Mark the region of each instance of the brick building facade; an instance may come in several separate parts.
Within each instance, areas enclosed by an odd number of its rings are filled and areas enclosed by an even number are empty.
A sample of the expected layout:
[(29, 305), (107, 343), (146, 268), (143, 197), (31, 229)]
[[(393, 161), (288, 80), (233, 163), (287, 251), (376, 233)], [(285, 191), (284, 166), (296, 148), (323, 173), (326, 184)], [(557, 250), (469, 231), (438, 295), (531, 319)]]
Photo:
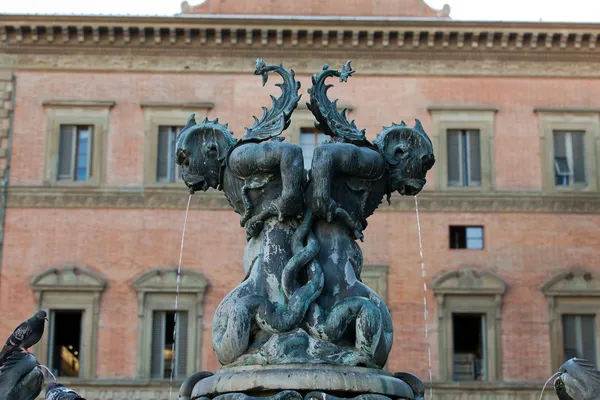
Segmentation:
[[(51, 310), (52, 321), (34, 353), (89, 399), (151, 398), (168, 390), (165, 375), (169, 326), (187, 193), (169, 156), (173, 138), (192, 112), (228, 123), (238, 138), (277, 88), (263, 87), (252, 71), (257, 57), (295, 69), (305, 101), (311, 77), (325, 62), (336, 68), (350, 58), (357, 74), (330, 90), (371, 139), (392, 122), (420, 120), (433, 141), (437, 160), (424, 191), (418, 196), (428, 288), (429, 338), (424, 338), (423, 295), (414, 198), (394, 197), (370, 218), (363, 245), (365, 278), (386, 300), (395, 324), (395, 343), (386, 369), (412, 372), (428, 380), (428, 344), (431, 348), (435, 395), (442, 399), (461, 394), (465, 399), (530, 398), (567, 356), (585, 356), (600, 364), (600, 99), (600, 51), (596, 46), (600, 24), (463, 22), (448, 19), (449, 9), (433, 10), (419, 0), (355, 0), (349, 8), (332, 1), (295, 10), (300, 2), (247, 0), (238, 10), (229, 0), (209, 0), (198, 6), (182, 4), (182, 14), (173, 17), (0, 15), (0, 134), (1, 138), (3, 236), (0, 274), (0, 337), (5, 337), (36, 308)], [(185, 318), (177, 349), (177, 377), (220, 367), (211, 349), (211, 318), (221, 299), (243, 278), (244, 231), (221, 193), (210, 191), (192, 196), (184, 251), (181, 305)], [(308, 152), (318, 140), (309, 111), (301, 104), (284, 136)], [(70, 337), (54, 326), (75, 326)]]

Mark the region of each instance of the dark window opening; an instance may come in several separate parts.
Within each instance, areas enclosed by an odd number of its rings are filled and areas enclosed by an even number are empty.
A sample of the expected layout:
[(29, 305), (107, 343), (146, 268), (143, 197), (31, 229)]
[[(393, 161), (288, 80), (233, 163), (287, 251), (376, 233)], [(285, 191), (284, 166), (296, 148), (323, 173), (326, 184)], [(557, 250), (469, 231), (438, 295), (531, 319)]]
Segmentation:
[(53, 310), (50, 314), (49, 359), (50, 368), (55, 376), (59, 377), (80, 377), (81, 353), (81, 345), (82, 321), (83, 311), (79, 310)]
[(448, 186), (481, 186), (481, 165), (480, 132), (477, 130), (447, 130), (448, 170)]
[(176, 182), (181, 180), (182, 171), (180, 165), (176, 164), (176, 159), (175, 155), (176, 151), (176, 138), (182, 128), (178, 126), (159, 126), (158, 137), (157, 164), (157, 182)]
[(453, 314), (452, 318), (453, 330), (453, 380), (458, 381), (463, 381), (486, 380), (486, 365), (487, 361), (486, 352), (486, 337), (485, 316), (480, 314)]
[(88, 180), (92, 175), (92, 154), (93, 128), (89, 126), (61, 125), (59, 136), (59, 148), (58, 171), (57, 180), (84, 181)]
[(577, 357), (585, 359), (598, 367), (596, 353), (597, 355), (596, 344), (596, 323), (594, 315), (563, 315), (562, 321), (563, 325), (563, 333), (564, 361)]
[[(175, 311), (154, 311), (153, 317), (151, 369), (151, 377), (154, 379), (170, 379), (173, 370), (172, 365), (173, 361), (175, 362), (175, 369), (174, 378), (185, 378), (187, 371), (187, 360), (188, 316), (186, 311), (179, 311), (177, 314), (177, 331), (174, 339), (175, 318)], [(173, 345), (175, 341), (175, 352), (176, 358), (173, 360)]]
[(555, 183), (558, 186), (568, 186), (577, 184), (581, 185), (586, 184), (585, 151), (585, 132), (578, 132), (556, 131), (553, 134), (554, 161)]
[(450, 230), (449, 234), (450, 238), (450, 249), (461, 249), (480, 250), (484, 248), (483, 233), (483, 226), (450, 226)]

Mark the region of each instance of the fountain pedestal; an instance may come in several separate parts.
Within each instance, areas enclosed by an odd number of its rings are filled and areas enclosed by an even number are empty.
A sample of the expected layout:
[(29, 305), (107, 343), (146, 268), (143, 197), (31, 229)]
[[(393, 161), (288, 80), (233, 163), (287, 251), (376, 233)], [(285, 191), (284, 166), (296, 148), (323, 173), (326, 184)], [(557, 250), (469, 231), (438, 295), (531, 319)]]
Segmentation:
[(223, 366), (217, 373), (199, 372), (188, 378), (181, 387), (180, 400), (249, 400), (253, 398), (322, 400), (326, 397), (367, 400), (423, 399), (423, 382), (409, 373), (391, 374), (383, 370), (393, 343), (393, 325), (388, 308), (378, 295), (361, 281), (363, 258), (357, 239), (362, 240), (367, 221), (385, 197), (397, 192), (403, 195), (416, 195), (424, 186), (426, 173), (435, 164), (432, 145), (419, 120), (413, 129), (403, 123), (384, 128), (373, 143), (328, 99), (326, 78), (337, 77), (344, 83), (354, 72), (348, 62), (338, 71), (325, 66), (321, 72), (313, 76), (308, 107), (315, 117), (317, 128), (331, 139), (315, 148), (310, 171), (304, 169), (301, 147), (284, 141), (278, 136), (291, 124), (291, 116), (298, 104), (300, 83), (282, 66), (268, 66), (259, 58), (255, 72), (266, 84), (270, 72), (275, 72), (283, 78), (281, 98), (272, 97), (273, 105), (237, 140), (224, 124), (206, 119), (198, 125), (192, 115), (178, 136), (176, 160), (182, 167), (182, 177), (191, 192), (211, 188), (222, 190), (246, 231), (248, 241), (244, 257), (245, 280), (225, 297), (215, 312), (212, 325), (212, 344), (217, 357)]
[(308, 400), (313, 399), (323, 400), (327, 397), (333, 400), (337, 398), (355, 398), (367, 400), (408, 399), (423, 399), (424, 386), (417, 377), (409, 374), (401, 374), (397, 377), (390, 373), (381, 370), (358, 367), (350, 367), (326, 365), (301, 365), (292, 364), (280, 366), (260, 366), (224, 368), (214, 375), (207, 373), (191, 376), (183, 385), (180, 400), (203, 399), (201, 400), (215, 399), (224, 400), (228, 399), (247, 400), (257, 397), (275, 400), (288, 399)]

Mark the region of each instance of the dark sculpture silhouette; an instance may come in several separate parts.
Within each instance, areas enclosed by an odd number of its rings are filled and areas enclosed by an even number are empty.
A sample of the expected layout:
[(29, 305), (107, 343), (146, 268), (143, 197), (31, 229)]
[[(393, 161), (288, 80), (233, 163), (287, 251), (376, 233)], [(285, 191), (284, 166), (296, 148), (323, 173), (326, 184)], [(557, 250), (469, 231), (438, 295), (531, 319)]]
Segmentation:
[(0, 366), (0, 400), (34, 400), (41, 392), (44, 379), (41, 367), (33, 355), (21, 350), (14, 350), (5, 356), (4, 362)]
[(560, 400), (600, 400), (600, 373), (593, 364), (588, 361), (583, 359), (573, 358), (564, 363), (558, 370), (560, 374), (554, 383), (555, 390), (557, 395)]

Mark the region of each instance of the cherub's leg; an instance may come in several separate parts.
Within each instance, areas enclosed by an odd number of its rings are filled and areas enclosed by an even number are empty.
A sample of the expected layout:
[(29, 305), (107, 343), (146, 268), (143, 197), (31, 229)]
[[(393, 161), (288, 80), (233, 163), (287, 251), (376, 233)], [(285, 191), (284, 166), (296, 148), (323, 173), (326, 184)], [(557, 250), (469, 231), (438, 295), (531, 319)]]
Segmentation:
[(301, 218), (304, 213), (303, 186), (303, 180), (304, 172), (302, 151), (300, 147), (293, 145), (285, 145), (281, 148), (279, 165), (281, 174), (282, 186), (282, 190), (281, 197), (273, 204), (277, 209), (280, 221), (286, 217)]
[(335, 159), (333, 151), (336, 149), (332, 146), (324, 145), (316, 148), (313, 154), (312, 167), (310, 172), (312, 187), (312, 194), (311, 205), (313, 213), (316, 217), (324, 219), (330, 222), (334, 216), (335, 204), (331, 198), (331, 186), (335, 168), (334, 161)]

